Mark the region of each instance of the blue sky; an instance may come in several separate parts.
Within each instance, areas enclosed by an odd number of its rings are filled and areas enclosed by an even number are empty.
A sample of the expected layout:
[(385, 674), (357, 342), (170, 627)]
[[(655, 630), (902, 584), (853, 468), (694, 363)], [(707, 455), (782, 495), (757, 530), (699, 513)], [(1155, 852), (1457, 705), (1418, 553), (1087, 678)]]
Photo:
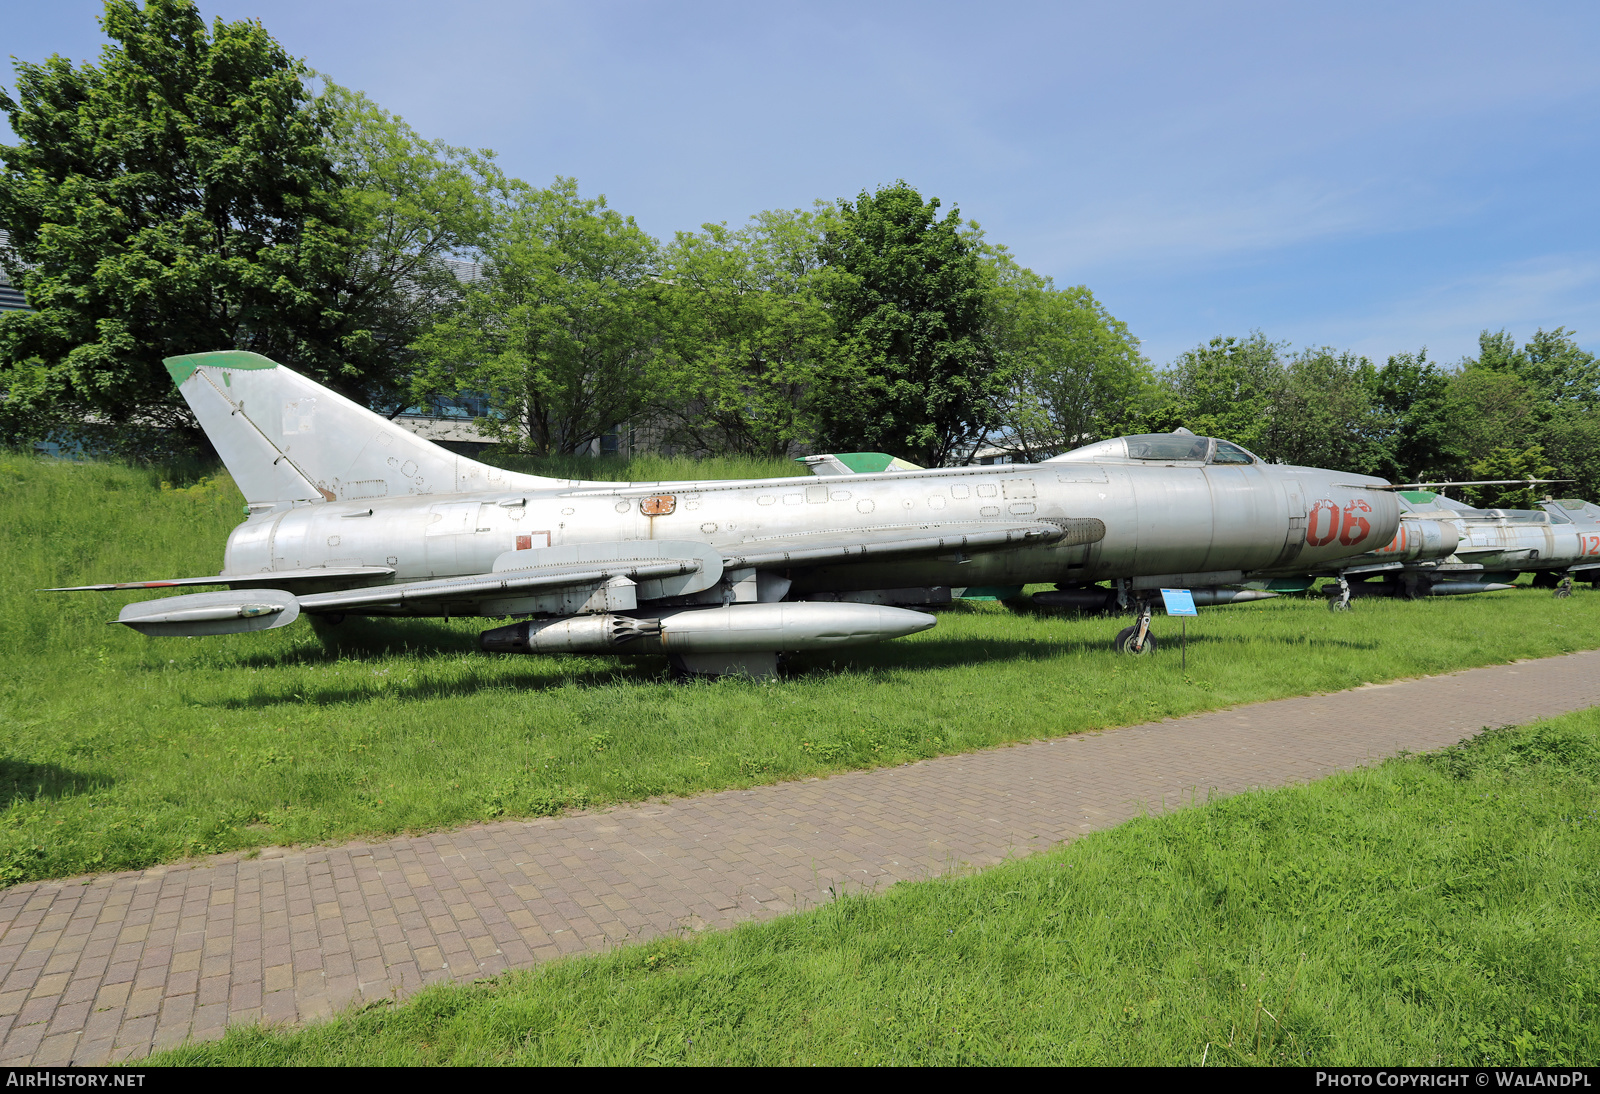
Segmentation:
[[(1479, 330), (1568, 326), (1589, 349), (1600, 349), (1600, 218), (1593, 182), (1600, 164), (1600, 4), (1284, 3), (573, 3), (201, 0), (207, 17), (257, 18), (292, 52), (340, 83), (363, 90), (433, 139), (496, 150), (508, 171), (534, 183), (569, 174), (661, 238), (708, 221), (739, 222), (755, 211), (850, 195), (902, 178), (974, 219), (1028, 265), (1064, 284), (1086, 283), (1160, 363), (1212, 336), (1261, 329), (1273, 340), (1353, 349), (1378, 357), (1423, 346), (1447, 363), (1474, 351)], [(80, 61), (99, 54), (98, 2), (0, 0), (0, 52), (35, 61), (57, 51)]]

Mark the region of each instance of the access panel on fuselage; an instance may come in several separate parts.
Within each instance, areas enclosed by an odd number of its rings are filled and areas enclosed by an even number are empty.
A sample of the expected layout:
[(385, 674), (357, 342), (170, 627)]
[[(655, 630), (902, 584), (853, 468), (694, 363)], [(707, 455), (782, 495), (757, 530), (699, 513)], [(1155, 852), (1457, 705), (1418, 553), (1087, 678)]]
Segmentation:
[(1256, 569), (1274, 563), (1283, 551), (1286, 516), (1282, 494), (1260, 466), (1212, 466), (1204, 468), (1213, 507), (1213, 523), (1211, 548), (1202, 569), (1207, 571)]
[(1213, 506), (1211, 490), (1203, 467), (1141, 466), (1126, 467), (1136, 500), (1138, 537), (1132, 573), (1140, 574), (1185, 573), (1205, 571), (1212, 555), (1213, 529)]

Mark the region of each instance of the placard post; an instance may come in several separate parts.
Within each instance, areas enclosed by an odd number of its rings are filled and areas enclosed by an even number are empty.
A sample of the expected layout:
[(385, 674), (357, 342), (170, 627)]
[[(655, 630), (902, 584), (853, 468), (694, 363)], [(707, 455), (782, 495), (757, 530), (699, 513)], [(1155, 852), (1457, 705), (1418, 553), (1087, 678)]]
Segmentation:
[(1186, 673), (1186, 625), (1187, 617), (1198, 615), (1191, 590), (1186, 589), (1161, 589), (1160, 593), (1168, 616), (1177, 616), (1181, 618), (1181, 669)]

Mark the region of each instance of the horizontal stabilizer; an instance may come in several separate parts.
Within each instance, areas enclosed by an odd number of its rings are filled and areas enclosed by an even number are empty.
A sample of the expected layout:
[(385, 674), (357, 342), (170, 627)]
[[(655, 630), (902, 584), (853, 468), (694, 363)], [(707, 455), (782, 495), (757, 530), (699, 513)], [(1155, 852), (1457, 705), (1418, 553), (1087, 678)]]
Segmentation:
[(300, 608), (294, 595), (279, 589), (253, 590), (189, 594), (126, 605), (115, 622), (128, 626), (146, 635), (159, 637), (202, 636), (253, 632), (286, 626), (298, 619)]
[(1451, 487), (1491, 485), (1521, 485), (1526, 486), (1543, 484), (1569, 483), (1576, 480), (1531, 479), (1440, 481), (1403, 484), (1345, 483), (1333, 483), (1334, 486), (1355, 489), (1405, 491)]
[(921, 466), (885, 453), (867, 452), (852, 453), (827, 453), (795, 458), (797, 462), (804, 464), (813, 475), (828, 477), (842, 475), (884, 473), (885, 472), (923, 470)]

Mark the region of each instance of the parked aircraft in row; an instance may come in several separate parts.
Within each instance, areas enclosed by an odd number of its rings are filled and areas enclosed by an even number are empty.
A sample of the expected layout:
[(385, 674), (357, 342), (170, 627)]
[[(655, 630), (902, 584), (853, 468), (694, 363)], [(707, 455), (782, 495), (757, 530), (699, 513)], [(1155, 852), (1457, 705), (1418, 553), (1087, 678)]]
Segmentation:
[[(333, 623), (348, 615), (512, 618), (480, 636), (483, 650), (510, 653), (665, 654), (678, 674), (771, 674), (780, 653), (877, 641), (926, 630), (937, 621), (922, 610), (956, 587), (1057, 583), (1064, 595), (1109, 596), (1138, 615), (1115, 643), (1131, 653), (1149, 650), (1151, 609), (1161, 587), (1191, 588), (1201, 604), (1272, 595), (1237, 586), (1332, 568), (1394, 540), (1401, 527), (1401, 501), (1382, 479), (1328, 470), (1267, 464), (1232, 442), (1181, 432), (1109, 439), (1039, 464), (926, 469), (886, 464), (881, 471), (846, 474), (813, 457), (815, 475), (763, 480), (633, 483), (563, 480), (503, 471), (440, 448), (301, 375), (253, 353), (226, 351), (169, 358), (167, 368), (247, 500), (249, 516), (230, 536), (218, 575), (82, 586), (91, 590), (227, 586), (126, 605), (117, 620), (147, 635), (205, 635), (273, 629), (306, 615)], [(1101, 580), (1116, 588), (1088, 593)]]
[(1400, 529), (1389, 544), (1368, 556), (1358, 556), (1322, 573), (1339, 578), (1339, 591), (1330, 606), (1343, 607), (1354, 596), (1418, 597), (1466, 594), (1507, 589), (1520, 573), (1534, 572), (1536, 584), (1554, 588), (1558, 597), (1569, 596), (1575, 578), (1600, 579), (1600, 507), (1578, 499), (1548, 500), (1538, 510), (1480, 509), (1427, 489), (1396, 491), (1402, 509)]

